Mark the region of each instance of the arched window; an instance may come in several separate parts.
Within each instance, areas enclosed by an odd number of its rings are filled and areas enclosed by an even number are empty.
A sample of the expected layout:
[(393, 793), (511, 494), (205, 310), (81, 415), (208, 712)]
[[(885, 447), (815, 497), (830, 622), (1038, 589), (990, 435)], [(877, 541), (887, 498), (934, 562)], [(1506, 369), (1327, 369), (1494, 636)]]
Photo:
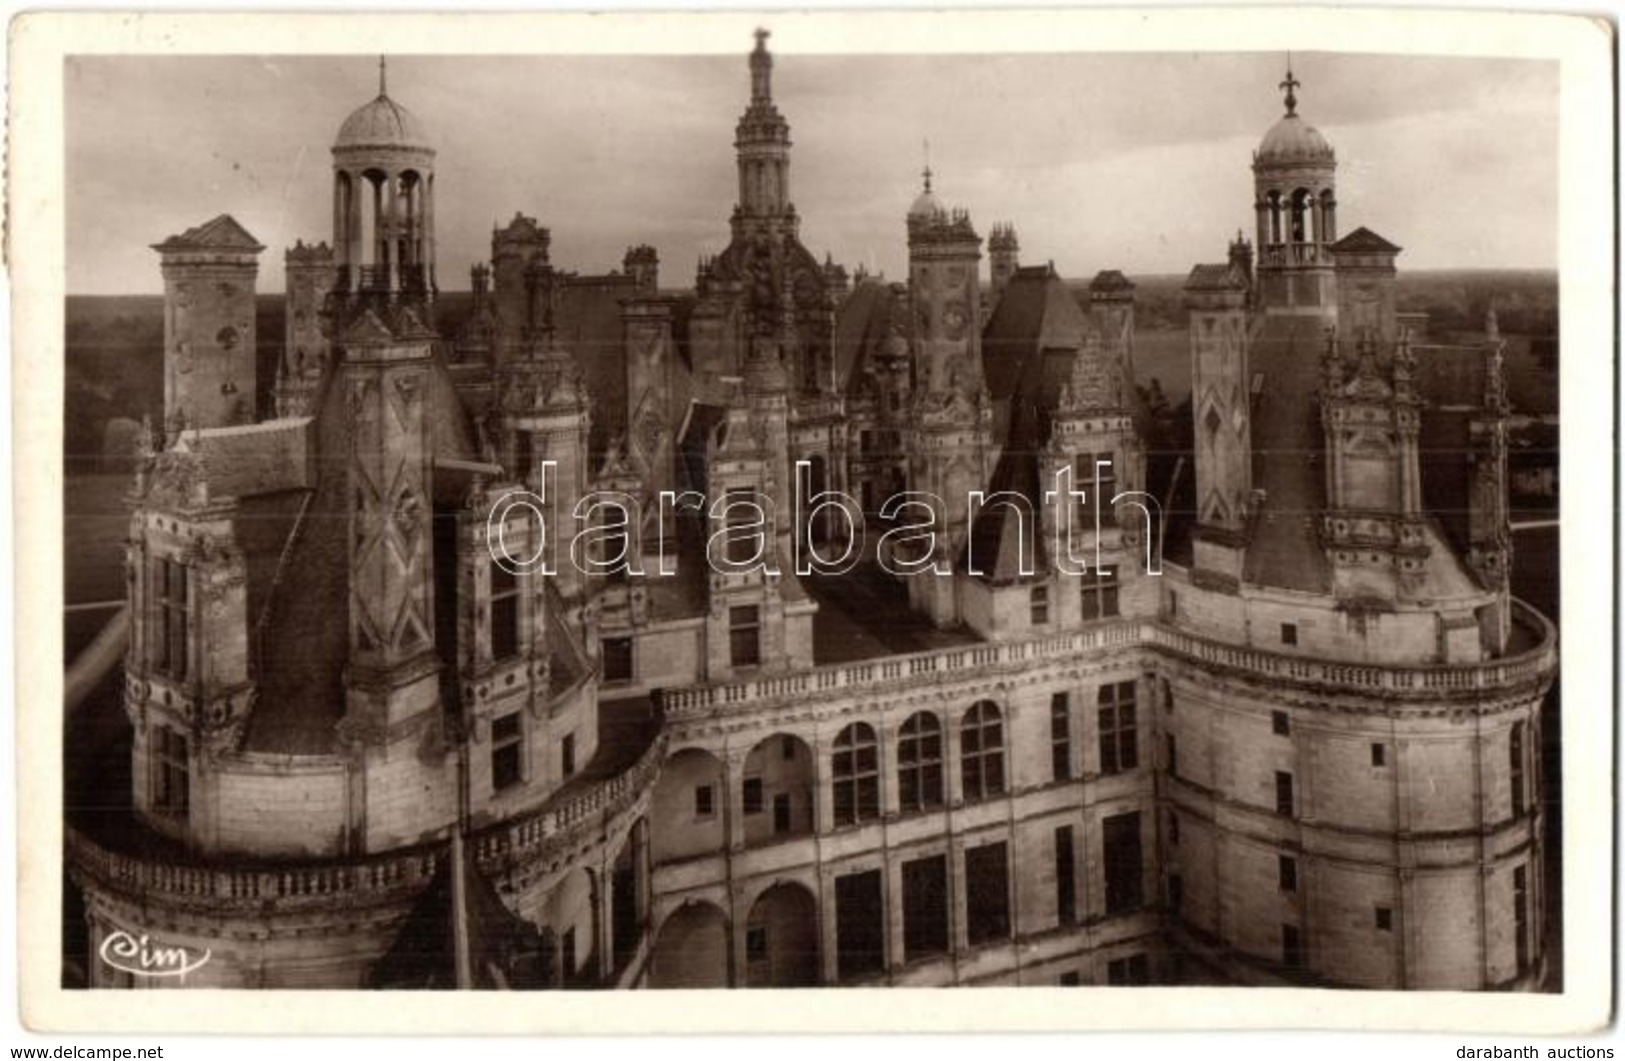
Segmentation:
[(997, 705), (989, 701), (979, 701), (966, 714), (962, 725), (961, 750), (963, 800), (972, 802), (1002, 794), (1005, 790), (1004, 765), (1004, 748), (1001, 713)]
[(1319, 235), (1320, 241), (1327, 243), (1335, 242), (1337, 238), (1335, 215), (1335, 199), (1331, 188), (1321, 191), (1319, 198), (1319, 213), (1321, 229)]
[(1303, 243), (1309, 241), (1311, 233), (1313, 196), (1309, 191), (1300, 188), (1292, 194), (1290, 206), (1291, 243)]
[(934, 714), (922, 712), (910, 717), (901, 728), (898, 741), (899, 795), (900, 810), (904, 812), (929, 810), (943, 805), (943, 749), (941, 724)]
[(842, 730), (835, 740), (833, 757), (834, 815), (836, 825), (850, 825), (880, 817), (878, 747), (874, 729), (865, 723), (854, 723)]

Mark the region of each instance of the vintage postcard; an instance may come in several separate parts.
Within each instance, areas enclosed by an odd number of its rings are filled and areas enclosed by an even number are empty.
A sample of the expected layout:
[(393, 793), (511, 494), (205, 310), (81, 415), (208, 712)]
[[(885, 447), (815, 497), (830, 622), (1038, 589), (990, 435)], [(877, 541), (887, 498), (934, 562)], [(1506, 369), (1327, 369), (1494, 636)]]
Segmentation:
[[(1607, 1022), (1612, 988), (1611, 436), (1612, 28), (1581, 17), (1474, 12), (1217, 9), (550, 15), (26, 15), (13, 23), (9, 206), (16, 386), (23, 1020), (49, 1030), (603, 1032), (1288, 1027), (1583, 1031)], [(967, 1008), (946, 986), (996, 992), (997, 1006)], [(708, 991), (777, 988), (746, 1008)]]

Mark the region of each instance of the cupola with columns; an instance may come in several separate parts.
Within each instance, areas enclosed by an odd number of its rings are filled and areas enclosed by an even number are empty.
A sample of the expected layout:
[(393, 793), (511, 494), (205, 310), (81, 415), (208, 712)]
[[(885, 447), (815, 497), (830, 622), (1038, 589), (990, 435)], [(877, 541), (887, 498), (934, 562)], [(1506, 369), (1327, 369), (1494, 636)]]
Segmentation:
[(1328, 315), (1335, 312), (1333, 262), (1328, 247), (1336, 240), (1335, 153), (1326, 139), (1297, 113), (1297, 89), (1302, 87), (1288, 64), (1286, 78), (1278, 85), (1285, 93), (1285, 114), (1268, 130), (1253, 158), (1260, 305), (1267, 312), (1299, 312)]
[(387, 62), (379, 58), (379, 96), (352, 113), (342, 125), (332, 148), (334, 173), (333, 192), (336, 292), (348, 307), (362, 302), (431, 304), (436, 293), (434, 230), (434, 150), (417, 118), (387, 95)]

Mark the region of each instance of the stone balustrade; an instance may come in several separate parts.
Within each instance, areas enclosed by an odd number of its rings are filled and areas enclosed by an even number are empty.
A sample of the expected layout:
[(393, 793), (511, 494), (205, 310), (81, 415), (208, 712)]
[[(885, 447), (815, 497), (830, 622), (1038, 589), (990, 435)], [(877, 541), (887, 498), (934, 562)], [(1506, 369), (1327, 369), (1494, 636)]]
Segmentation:
[[(358, 903), (383, 902), (425, 887), (448, 856), (449, 845), (442, 843), (378, 857), (254, 867), (236, 867), (186, 863), (111, 851), (70, 826), (64, 832), (69, 863), (115, 890), (182, 906), (217, 908), (239, 905), (294, 907), (350, 900)], [(587, 827), (620, 815), (651, 787), (664, 756), (665, 736), (656, 739), (628, 771), (520, 818), (499, 823), (470, 838), (472, 852), (481, 865), (545, 858), (570, 847)]]
[[(1534, 647), (1517, 655), (1475, 664), (1383, 666), (1310, 659), (1224, 643), (1152, 622), (1119, 620), (1044, 638), (956, 647), (726, 683), (662, 690), (659, 698), (667, 720), (758, 710), (765, 703), (851, 690), (870, 694), (933, 674), (942, 678), (1024, 668), (1108, 647), (1141, 645), (1213, 667), (1358, 694), (1440, 700), (1459, 694), (1486, 694), (1549, 678), (1557, 664), (1555, 627), (1536, 611), (1515, 600), (1513, 619), (1529, 633)], [(348, 899), (380, 901), (425, 886), (448, 853), (442, 844), (371, 858), (240, 868), (186, 863), (110, 851), (69, 826), (65, 832), (69, 862), (117, 890), (186, 905), (290, 905)], [(667, 739), (663, 732), (629, 770), (527, 815), (493, 825), (472, 838), (472, 851), (482, 866), (495, 867), (542, 859), (569, 849), (590, 828), (622, 814), (652, 788), (665, 754)]]
[(1203, 637), (1154, 622), (1114, 621), (1063, 634), (1021, 641), (979, 644), (824, 667), (733, 682), (663, 690), (658, 693), (666, 718), (678, 720), (720, 712), (756, 710), (764, 702), (794, 699), (851, 689), (866, 692), (930, 675), (946, 676), (1034, 665), (1105, 647), (1143, 645), (1202, 663), (1290, 682), (1326, 687), (1358, 694), (1438, 696), (1455, 692), (1490, 692), (1541, 679), (1556, 665), (1556, 638), (1553, 624), (1523, 602), (1513, 601), (1514, 620), (1531, 634), (1536, 647), (1517, 655), (1479, 663), (1439, 665), (1380, 665), (1321, 660), (1272, 652)]

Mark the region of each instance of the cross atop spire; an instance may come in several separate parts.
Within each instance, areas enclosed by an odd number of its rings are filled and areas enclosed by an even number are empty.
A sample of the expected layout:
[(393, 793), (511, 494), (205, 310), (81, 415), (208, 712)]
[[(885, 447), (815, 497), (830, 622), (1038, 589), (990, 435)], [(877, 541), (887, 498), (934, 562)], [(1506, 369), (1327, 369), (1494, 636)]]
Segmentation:
[(387, 66), (385, 56), (380, 55), (379, 60), (379, 96), (383, 97), (387, 96)]
[(929, 139), (923, 140), (924, 166), (922, 171), (923, 183), (925, 192), (929, 192), (933, 189), (931, 183), (933, 174), (930, 163)]
[(1297, 102), (1295, 90), (1302, 85), (1294, 76), (1291, 67), (1290, 52), (1288, 58), (1286, 78), (1277, 86), (1285, 91), (1285, 103), (1288, 115), (1294, 115)]

